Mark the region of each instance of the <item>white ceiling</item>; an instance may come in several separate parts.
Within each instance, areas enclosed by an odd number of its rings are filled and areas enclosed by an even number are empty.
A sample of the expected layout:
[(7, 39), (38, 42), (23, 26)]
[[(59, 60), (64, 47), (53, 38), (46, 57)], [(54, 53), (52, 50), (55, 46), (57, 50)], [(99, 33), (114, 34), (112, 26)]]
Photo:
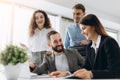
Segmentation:
[(65, 17), (72, 18), (72, 9), (71, 9), (73, 5), (75, 5), (77, 3), (82, 3), (86, 8), (86, 13), (91, 13), (95, 14), (100, 17), (104, 19), (112, 21), (120, 24), (120, 0), (1, 0), (4, 1), (17, 3), (28, 6), (29, 7), (40, 9), (42, 9), (46, 11), (51, 13), (60, 15)]
[(93, 13), (101, 17), (101, 18), (105, 18), (109, 20), (116, 21), (114, 22), (120, 23), (120, 0), (45, 0), (51, 2), (52, 2), (59, 5), (66, 7), (71, 9), (73, 5), (75, 5), (77, 3), (82, 3), (86, 8), (86, 12), (89, 13)]

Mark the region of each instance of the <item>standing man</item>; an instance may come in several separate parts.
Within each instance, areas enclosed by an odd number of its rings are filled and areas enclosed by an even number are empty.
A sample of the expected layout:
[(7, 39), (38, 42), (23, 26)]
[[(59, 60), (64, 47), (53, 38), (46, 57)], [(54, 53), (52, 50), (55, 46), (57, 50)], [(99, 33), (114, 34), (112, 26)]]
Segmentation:
[(65, 39), (65, 46), (64, 44), (65, 48), (67, 48), (81, 45), (86, 45), (87, 43), (87, 41), (85, 37), (81, 34), (81, 30), (79, 26), (80, 20), (85, 14), (85, 7), (81, 4), (75, 4), (77, 5), (73, 6), (72, 10), (73, 8), (73, 14), (74, 24), (72, 24), (69, 26), (68, 26)]

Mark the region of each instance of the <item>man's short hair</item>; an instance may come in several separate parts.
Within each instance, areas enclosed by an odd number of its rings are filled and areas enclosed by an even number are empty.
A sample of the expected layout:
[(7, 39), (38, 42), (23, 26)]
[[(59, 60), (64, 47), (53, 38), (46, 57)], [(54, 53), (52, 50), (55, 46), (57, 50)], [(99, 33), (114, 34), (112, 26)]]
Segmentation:
[(83, 4), (77, 3), (79, 4), (74, 5), (72, 9), (80, 9), (84, 12), (85, 12), (85, 8)]
[(47, 40), (50, 40), (50, 36), (58, 33), (57, 31), (53, 30), (51, 31), (47, 34)]

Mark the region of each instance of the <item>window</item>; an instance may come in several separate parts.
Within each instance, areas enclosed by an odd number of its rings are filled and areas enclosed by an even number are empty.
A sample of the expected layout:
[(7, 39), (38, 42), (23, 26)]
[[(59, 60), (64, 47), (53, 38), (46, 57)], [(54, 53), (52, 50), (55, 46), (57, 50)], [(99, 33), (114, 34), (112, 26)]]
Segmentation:
[[(18, 45), (19, 43), (23, 43), (27, 45), (28, 33), (28, 28), (32, 15), (35, 10), (35, 9), (25, 6), (17, 4), (5, 3), (0, 2), (0, 50), (4, 48), (8, 43), (13, 43)], [(58, 16), (49, 14), (48, 16), (49, 16), (51, 23), (53, 28), (59, 32), (60, 32), (63, 40), (64, 41), (66, 27), (71, 23), (71, 21), (67, 21), (67, 18), (63, 19), (62, 16)], [(119, 33), (113, 30), (110, 30), (106, 29), (106, 30), (108, 33), (110, 35), (118, 41), (118, 34), (116, 33)], [(104, 20), (104, 24), (107, 23), (105, 26), (111, 26), (110, 24), (112, 23), (108, 22), (105, 22)]]
[(13, 21), (14, 19), (13, 24), (13, 35), (12, 33), (13, 38), (12, 39), (14, 40), (12, 40), (14, 44), (20, 45), (19, 44), (19, 43), (23, 43), (27, 45), (28, 33), (28, 29), (31, 18), (34, 10), (20, 6), (15, 6), (14, 9), (14, 14), (13, 12), (14, 16), (13, 19), (14, 17)]
[(12, 22), (12, 7), (8, 4), (0, 3), (0, 50), (5, 47), (6, 44), (9, 43), (10, 43), (11, 31), (10, 33)]
[(59, 32), (59, 28), (60, 24), (59, 21), (59, 17), (57, 16), (52, 15), (48, 15), (49, 18), (53, 29), (54, 29)]
[(110, 29), (106, 29), (106, 30), (108, 34), (109, 35), (115, 39), (117, 42), (118, 40), (117, 33), (118, 32)]
[[(0, 3), (0, 23), (1, 21), (0, 26), (0, 47), (3, 48), (8, 44), (11, 43), (18, 45), (20, 44), (18, 43), (23, 43), (27, 45), (28, 33), (28, 29), (29, 25), (32, 15), (35, 10), (36, 9), (33, 9), (29, 7), (24, 6), (16, 4), (10, 4), (4, 3)], [(59, 18), (56, 16), (52, 15), (48, 15), (50, 19), (52, 27), (59, 32)]]

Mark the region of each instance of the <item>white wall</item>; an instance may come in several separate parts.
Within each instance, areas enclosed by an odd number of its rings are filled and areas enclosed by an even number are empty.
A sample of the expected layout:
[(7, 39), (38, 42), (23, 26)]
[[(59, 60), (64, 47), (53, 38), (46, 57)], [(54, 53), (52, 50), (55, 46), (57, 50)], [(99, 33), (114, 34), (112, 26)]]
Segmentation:
[(62, 36), (63, 41), (64, 43), (66, 33), (66, 29), (69, 25), (73, 23), (72, 21), (62, 18), (61, 19), (60, 23), (61, 21), (60, 26), (60, 32)]
[[(108, 33), (109, 31), (115, 33), (116, 33), (117, 37), (113, 35), (110, 34), (110, 36), (112, 36), (115, 40), (116, 38), (116, 40), (119, 44), (120, 46), (120, 30), (118, 28), (120, 25), (120, 24), (106, 20), (99, 18), (101, 22)], [(68, 26), (69, 25), (73, 23), (73, 21), (66, 19), (62, 18), (61, 17), (60, 22), (59, 28), (60, 27), (59, 29), (62, 36), (63, 41), (63, 43), (65, 39), (66, 29)]]

